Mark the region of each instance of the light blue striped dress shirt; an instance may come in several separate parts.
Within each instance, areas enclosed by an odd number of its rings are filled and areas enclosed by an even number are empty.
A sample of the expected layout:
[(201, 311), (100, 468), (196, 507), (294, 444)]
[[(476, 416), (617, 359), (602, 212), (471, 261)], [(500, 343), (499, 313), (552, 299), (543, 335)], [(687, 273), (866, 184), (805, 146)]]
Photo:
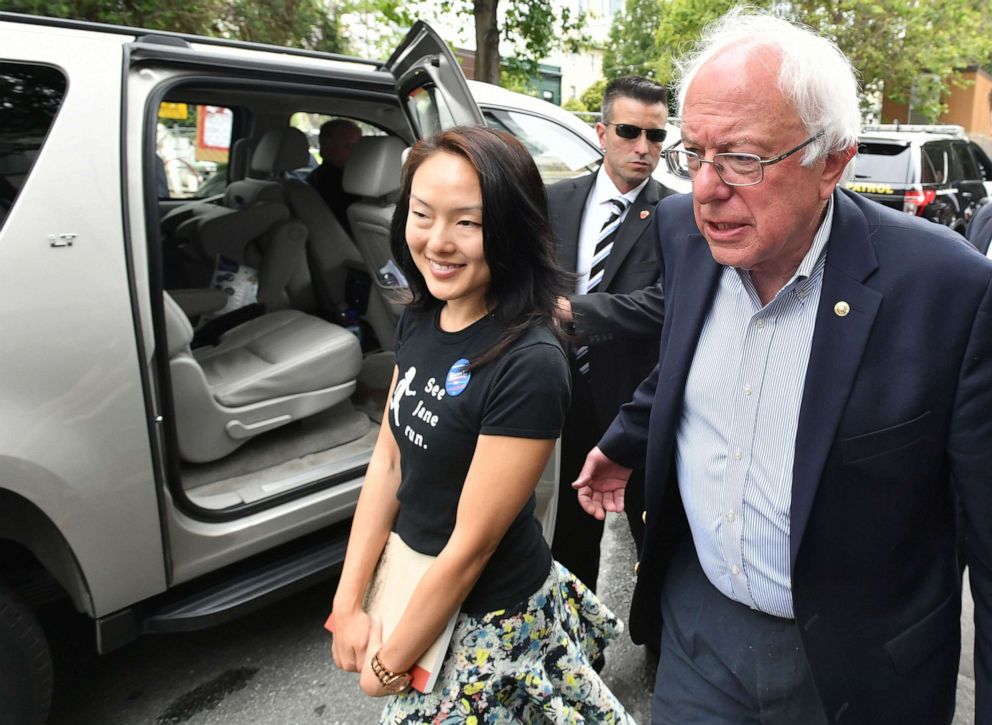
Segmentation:
[(747, 606), (780, 617), (793, 618), (790, 564), (790, 512), (795, 441), (833, 211), (832, 196), (825, 217), (796, 273), (769, 304), (763, 307), (747, 271), (725, 267), (697, 346), (687, 382), (682, 416), (677, 435), (677, 472), (680, 492), (702, 568), (713, 585), (723, 594)]

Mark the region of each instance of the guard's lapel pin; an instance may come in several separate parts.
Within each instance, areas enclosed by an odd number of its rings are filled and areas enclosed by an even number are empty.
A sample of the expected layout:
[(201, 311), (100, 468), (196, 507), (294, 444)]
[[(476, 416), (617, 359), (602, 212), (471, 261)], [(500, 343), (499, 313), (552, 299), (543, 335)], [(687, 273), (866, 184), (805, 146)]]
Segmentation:
[(648, 210), (641, 210), (640, 213), (640, 219), (642, 220), (646, 219), (650, 215), (650, 211)]
[(851, 309), (849, 303), (842, 300), (837, 302), (834, 306), (834, 311), (836, 315), (840, 317), (844, 317), (848, 315)]

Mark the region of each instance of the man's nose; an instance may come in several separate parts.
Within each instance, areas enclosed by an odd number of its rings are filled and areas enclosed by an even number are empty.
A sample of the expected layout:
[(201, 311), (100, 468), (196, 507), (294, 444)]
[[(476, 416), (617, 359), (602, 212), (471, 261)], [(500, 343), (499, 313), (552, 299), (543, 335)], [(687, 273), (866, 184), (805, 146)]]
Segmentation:
[(643, 155), (650, 153), (651, 149), (651, 143), (647, 139), (645, 131), (641, 131), (637, 137), (633, 142), (634, 144), (634, 149), (638, 154)]
[(719, 175), (714, 164), (710, 163), (702, 163), (692, 182), (692, 192), (695, 198), (701, 203), (707, 203), (711, 201), (728, 199), (732, 192), (732, 187), (726, 184)]

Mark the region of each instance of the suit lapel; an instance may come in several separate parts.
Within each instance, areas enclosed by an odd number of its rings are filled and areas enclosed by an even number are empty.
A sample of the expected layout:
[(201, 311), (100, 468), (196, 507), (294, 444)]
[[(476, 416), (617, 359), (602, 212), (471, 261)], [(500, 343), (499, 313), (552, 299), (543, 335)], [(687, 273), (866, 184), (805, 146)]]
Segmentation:
[(573, 273), (577, 271), (577, 255), (579, 243), (579, 236), (586, 202), (595, 181), (597, 173), (593, 172), (572, 181), (569, 190), (555, 210), (555, 228), (558, 233), (558, 251), (559, 263), (562, 269)]
[(625, 258), (635, 244), (637, 240), (649, 225), (655, 223), (654, 214), (654, 209), (659, 201), (661, 185), (651, 178), (632, 204), (614, 240), (613, 246), (607, 259), (603, 278), (598, 290), (606, 291), (620, 268)]
[[(685, 385), (705, 320), (712, 303), (723, 267), (715, 262), (704, 237), (696, 232), (683, 238), (687, 252), (677, 291), (667, 297), (666, 325), (671, 325), (671, 331), (664, 335), (665, 347), (660, 359), (659, 382), (655, 406), (656, 410), (671, 411), (662, 421), (666, 429), (658, 439), (670, 442), (673, 449), (675, 432), (681, 415)], [(669, 398), (676, 394), (678, 399)]]
[[(835, 207), (833, 225), (827, 248), (823, 281), (796, 435), (791, 508), (790, 551), (792, 566), (795, 561), (826, 461), (861, 360), (882, 297), (880, 293), (862, 283), (878, 266), (869, 235), (869, 228), (863, 212), (843, 192), (834, 192)], [(847, 302), (850, 312), (842, 316), (834, 310), (839, 302)]]

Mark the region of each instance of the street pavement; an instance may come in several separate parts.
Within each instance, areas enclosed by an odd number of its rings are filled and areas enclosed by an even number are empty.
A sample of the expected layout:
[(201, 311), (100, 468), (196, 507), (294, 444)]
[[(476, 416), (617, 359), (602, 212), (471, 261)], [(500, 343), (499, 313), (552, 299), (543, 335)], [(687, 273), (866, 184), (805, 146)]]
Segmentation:
[[(368, 725), (376, 722), (382, 703), (360, 694), (354, 674), (339, 672), (330, 661), (329, 638), (322, 628), (333, 594), (333, 583), (319, 586), (226, 625), (199, 632), (148, 636), (102, 658), (93, 653), (93, 624), (65, 607), (53, 607), (42, 620), (53, 643), (56, 671), (56, 693), (51, 723), (55, 725), (292, 725), (313, 723), (323, 725)], [(648, 723), (656, 663), (644, 649), (633, 645), (625, 635), (609, 646), (602, 676), (639, 723)], [(633, 546), (624, 516), (611, 515), (607, 523), (600, 586), (602, 600), (625, 620), (633, 587)], [(963, 657), (955, 725), (974, 725), (974, 672), (971, 657), (974, 636), (971, 624), (971, 595), (965, 602)]]

